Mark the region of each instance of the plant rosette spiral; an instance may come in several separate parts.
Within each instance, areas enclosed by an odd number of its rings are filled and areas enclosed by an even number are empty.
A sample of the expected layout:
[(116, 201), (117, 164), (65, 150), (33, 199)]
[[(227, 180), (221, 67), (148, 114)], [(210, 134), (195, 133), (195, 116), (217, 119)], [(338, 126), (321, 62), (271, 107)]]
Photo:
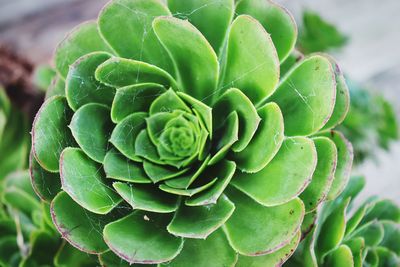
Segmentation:
[(346, 186), (352, 161), (352, 148), (342, 134), (332, 129), (345, 119), (349, 103), (348, 91), (342, 74), (334, 61), (325, 55), (312, 55), (294, 64), (284, 76), (280, 76), (281, 63), (292, 54), (297, 36), (296, 25), (291, 15), (281, 7), (266, 0), (200, 0), (170, 0), (166, 2), (154, 0), (115, 0), (106, 5), (100, 13), (98, 19), (78, 26), (60, 43), (55, 52), (56, 77), (48, 91), (48, 98), (36, 116), (32, 132), (33, 164), (43, 175), (32, 175), (32, 183), (43, 200), (51, 203), (52, 219), (58, 230), (69, 243), (85, 252), (98, 255), (104, 267), (132, 263), (171, 266), (269, 266), (283, 264), (299, 243), (301, 226), (305, 214), (313, 212), (322, 201), (335, 198)]

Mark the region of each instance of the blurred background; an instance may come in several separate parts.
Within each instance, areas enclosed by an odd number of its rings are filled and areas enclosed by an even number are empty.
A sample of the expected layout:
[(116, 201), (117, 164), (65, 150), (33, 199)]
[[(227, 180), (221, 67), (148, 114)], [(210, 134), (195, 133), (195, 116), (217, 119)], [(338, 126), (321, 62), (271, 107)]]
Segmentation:
[[(359, 131), (355, 138), (362, 136), (362, 140), (356, 144), (359, 152), (353, 173), (365, 175), (368, 181), (363, 196), (377, 194), (394, 200), (400, 204), (400, 144), (392, 132), (388, 133), (387, 128), (395, 124), (389, 114), (381, 115), (380, 111), (374, 112), (382, 106), (381, 95), (385, 100), (384, 107), (391, 106), (398, 119), (400, 115), (400, 55), (398, 47), (400, 42), (400, 0), (360, 0), (277, 0), (293, 13), (299, 26), (302, 38), (299, 48), (303, 52), (313, 52), (317, 47), (334, 55), (355, 89), (351, 96), (359, 103), (354, 109), (354, 116), (375, 113), (364, 120), (362, 129), (351, 121), (347, 122), (349, 129), (344, 129), (352, 134), (351, 125)], [(31, 66), (42, 64), (51, 64), (52, 54), (57, 44), (67, 32), (80, 22), (96, 18), (100, 9), (108, 0), (0, 0), (0, 47), (7, 47), (7, 51), (15, 51), (24, 62)], [(313, 47), (316, 37), (327, 38), (328, 44)], [(370, 128), (379, 127), (385, 123), (386, 128), (378, 131), (384, 138), (376, 137)], [(306, 30), (317, 35), (305, 35)], [(32, 70), (27, 67), (27, 74), (31, 74)], [(304, 14), (308, 11), (308, 19)], [(25, 97), (31, 97), (28, 93)]]

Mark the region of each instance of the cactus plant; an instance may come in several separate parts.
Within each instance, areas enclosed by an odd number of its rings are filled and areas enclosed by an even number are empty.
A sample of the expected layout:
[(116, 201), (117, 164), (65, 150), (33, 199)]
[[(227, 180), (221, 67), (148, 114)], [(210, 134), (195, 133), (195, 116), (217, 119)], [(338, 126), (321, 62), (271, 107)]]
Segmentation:
[(399, 245), (400, 235), (400, 208), (392, 201), (375, 197), (368, 198), (364, 203), (355, 208), (354, 200), (357, 195), (365, 185), (365, 181), (363, 177), (353, 177), (345, 191), (334, 201), (326, 203), (323, 207), (319, 217), (316, 221), (314, 229), (306, 237), (302, 242), (295, 254), (285, 266), (323, 266), (336, 267), (387, 266), (389, 267), (400, 266), (400, 249)]
[(52, 219), (61, 235), (72, 245), (88, 253), (99, 255), (100, 263), (105, 266), (121, 266), (125, 264), (159, 264), (163, 266), (269, 266), (282, 264), (296, 248), (300, 237), (300, 228), (305, 213), (313, 212), (326, 198), (333, 199), (346, 187), (352, 162), (352, 147), (342, 134), (332, 129), (344, 120), (349, 104), (347, 88), (342, 74), (333, 59), (322, 55), (312, 55), (293, 65), (285, 76), (280, 77), (281, 64), (292, 53), (297, 37), (297, 30), (293, 18), (284, 8), (266, 0), (170, 0), (166, 2), (155, 0), (113, 0), (103, 8), (97, 20), (77, 26), (57, 47), (55, 55), (56, 77), (48, 94), (48, 98), (37, 114), (32, 128), (32, 150), (33, 186), (42, 199), (51, 202)]

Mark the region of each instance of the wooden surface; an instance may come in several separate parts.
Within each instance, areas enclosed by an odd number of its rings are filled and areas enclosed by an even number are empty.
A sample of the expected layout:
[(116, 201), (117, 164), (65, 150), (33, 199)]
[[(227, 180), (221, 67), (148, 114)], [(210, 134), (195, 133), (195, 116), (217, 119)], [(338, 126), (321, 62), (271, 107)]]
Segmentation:
[[(394, 0), (295, 0), (277, 0), (277, 2), (284, 4), (295, 16), (299, 21), (301, 12), (305, 7), (318, 12), (324, 17), (335, 24), (350, 37), (350, 41), (344, 50), (336, 56), (342, 67), (348, 75), (357, 81), (369, 85), (372, 91), (382, 92), (395, 106), (400, 117), (400, 53), (398, 47), (400, 43), (400, 0)], [(62, 39), (66, 32), (82, 21), (96, 18), (101, 7), (105, 4), (108, 0), (0, 0), (0, 42), (6, 42), (25, 55), (35, 63), (41, 63), (49, 61), (56, 45)], [(355, 172), (365, 174), (368, 178), (368, 185), (365, 194), (380, 194), (394, 199), (400, 204), (400, 143), (395, 143), (389, 154), (377, 150), (378, 163), (370, 161), (364, 164)]]

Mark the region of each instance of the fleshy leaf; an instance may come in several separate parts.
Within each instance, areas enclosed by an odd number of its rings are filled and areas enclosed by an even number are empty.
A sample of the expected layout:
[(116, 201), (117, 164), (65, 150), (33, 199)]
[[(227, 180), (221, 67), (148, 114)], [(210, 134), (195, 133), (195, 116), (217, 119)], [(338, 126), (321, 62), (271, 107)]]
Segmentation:
[[(182, 20), (170, 17), (158, 17), (153, 22), (153, 28), (157, 36), (166, 49), (169, 53), (174, 63), (176, 70), (179, 84), (182, 91), (206, 103), (212, 103), (217, 84), (219, 70), (219, 66), (217, 57), (211, 46), (201, 33), (191, 24), (187, 21)], [(179, 41), (175, 38), (179, 35)]]
[[(134, 264), (130, 264), (121, 258), (111, 251), (109, 251), (99, 255), (99, 263), (100, 263), (102, 267), (138, 267), (141, 265)], [(150, 267), (157, 267), (157, 265), (146, 265)]]
[(133, 209), (143, 210), (152, 212), (161, 213), (168, 213), (173, 212), (178, 209), (179, 203), (179, 197), (169, 194), (157, 189), (154, 185), (129, 185), (125, 183), (116, 182), (113, 185), (117, 192), (127, 203), (131, 205)]
[(56, 195), (61, 189), (60, 177), (58, 173), (51, 173), (42, 168), (31, 152), (30, 157), (30, 177), (32, 186), (36, 193), (43, 201), (50, 202)]
[(97, 162), (102, 163), (109, 147), (108, 141), (113, 126), (109, 116), (110, 110), (106, 105), (91, 103), (83, 106), (76, 111), (73, 116), (69, 127), (76, 141), (82, 149), (89, 157)]
[(169, 216), (142, 212), (133, 212), (133, 213), (117, 221), (112, 222), (105, 227), (103, 232), (105, 241), (113, 252), (130, 263), (153, 264), (165, 262), (171, 260), (177, 256), (182, 249), (183, 245), (183, 239), (169, 234), (165, 228), (168, 223)]
[(336, 97), (335, 106), (331, 117), (324, 127), (324, 129), (328, 129), (333, 128), (343, 122), (348, 112), (350, 105), (350, 99), (349, 90), (346, 83), (344, 75), (340, 69), (338, 65), (332, 57), (324, 55), (331, 61), (334, 70), (336, 82)]
[(382, 246), (387, 248), (394, 252), (398, 255), (400, 255), (400, 243), (398, 242), (400, 239), (400, 227), (397, 223), (389, 221), (382, 221), (382, 224), (384, 228), (384, 237), (380, 244), (380, 246)]
[(106, 85), (111, 86), (116, 88), (145, 83), (156, 83), (167, 87), (169, 86), (176, 87), (176, 82), (169, 73), (158, 67), (145, 62), (115, 57), (106, 61), (97, 68), (95, 75), (96, 79)]
[(187, 189), (179, 189), (170, 187), (165, 184), (161, 184), (159, 187), (160, 189), (164, 191), (172, 194), (186, 196), (190, 197), (195, 195), (199, 193), (208, 189), (214, 185), (218, 179), (216, 178), (200, 186)]
[(268, 101), (273, 101), (277, 103), (281, 109), (283, 114), (285, 126), (285, 135), (289, 136), (302, 135), (310, 135), (315, 133), (323, 127), (330, 118), (334, 108), (336, 92), (336, 85), (334, 73), (330, 61), (326, 58), (319, 55), (315, 55), (307, 58), (294, 67), (288, 75), (281, 82), (276, 91)]
[(224, 224), (232, 214), (235, 208), (234, 204), (223, 194), (218, 200), (216, 204), (214, 204), (203, 206), (192, 207), (184, 205), (181, 205), (168, 226), (167, 229), (171, 234), (188, 238), (193, 238), (204, 239), (206, 238)]
[(110, 48), (108, 46), (103, 40), (100, 35), (97, 28), (97, 23), (93, 21), (88, 22), (78, 26), (69, 33), (61, 43), (57, 46), (55, 54), (55, 62), (56, 68), (58, 72), (62, 77), (66, 78), (69, 68), (76, 60), (82, 56), (92, 52), (101, 51), (110, 52)]
[(250, 16), (243, 15), (236, 18), (232, 24), (229, 35), (227, 51), (227, 60), (222, 81), (220, 87), (225, 90), (231, 87), (239, 88), (254, 104), (258, 104), (262, 100), (272, 94), (276, 87), (279, 81), (279, 61), (277, 53), (270, 37), (261, 24)]
[(350, 178), (350, 172), (352, 167), (353, 159), (353, 148), (351, 144), (340, 132), (335, 131), (331, 131), (323, 134), (325, 136), (331, 139), (335, 144), (337, 148), (338, 154), (337, 165), (333, 182), (330, 190), (327, 198), (331, 200), (336, 198), (344, 189), (348, 182)]
[(185, 240), (184, 246), (182, 250), (178, 256), (170, 262), (161, 265), (161, 266), (176, 267), (186, 266), (190, 266), (194, 263), (198, 266), (234, 266), (237, 259), (236, 252), (231, 248), (227, 239), (225, 235), (222, 230), (217, 230), (209, 236), (204, 240), (194, 239), (190, 238)]
[(353, 267), (354, 265), (353, 256), (351, 251), (349, 247), (345, 245), (341, 245), (336, 249), (328, 255), (326, 264), (323, 266), (336, 267)]
[(164, 164), (159, 158), (156, 147), (154, 145), (151, 141), (146, 129), (142, 129), (137, 136), (135, 144), (135, 154), (154, 163), (160, 164)]
[(135, 148), (135, 143), (138, 136), (141, 130), (145, 128), (146, 126), (145, 118), (148, 114), (141, 112), (139, 113), (135, 113), (129, 116), (124, 119), (119, 123), (117, 125), (114, 129), (111, 135), (110, 142), (125, 156), (130, 159), (134, 161), (141, 161), (141, 159), (137, 156)]
[(121, 121), (128, 116), (134, 113), (141, 112), (147, 112), (152, 102), (160, 95), (165, 92), (165, 88), (161, 85), (152, 83), (146, 83), (142, 84), (138, 84), (121, 88), (118, 89), (112, 104), (111, 113), (111, 118), (113, 122), (117, 123)]
[(239, 172), (236, 172), (235, 176), (230, 183), (259, 203), (266, 206), (273, 206), (283, 204), (291, 200), (300, 194), (310, 182), (317, 163), (317, 155), (313, 141), (304, 137), (293, 137), (285, 140), (282, 145), (280, 150), (270, 163), (266, 167), (260, 171), (252, 174)]
[[(227, 34), (227, 31), (234, 15), (234, 0), (219, 0), (210, 2), (209, 0), (187, 0), (183, 1), (175, 0), (168, 0), (168, 6), (174, 16), (183, 19), (188, 19), (190, 23), (194, 25), (205, 37), (209, 42), (218, 55), (221, 50)], [(213, 24), (213, 28), (209, 26)]]
[(332, 183), (336, 168), (337, 162), (337, 150), (335, 145), (330, 139), (323, 137), (318, 137), (313, 139), (316, 149), (318, 158), (317, 159), (317, 165), (312, 178), (311, 182), (303, 192), (300, 196), (304, 203), (306, 208), (306, 213), (315, 210), (318, 206), (326, 197), (330, 189)]
[(188, 171), (188, 169), (183, 169), (179, 170), (173, 167), (165, 166), (161, 166), (157, 164), (154, 164), (148, 161), (144, 161), (143, 166), (144, 170), (151, 180), (155, 183), (165, 180), (180, 176), (181, 175)]
[(235, 88), (231, 88), (224, 93), (217, 101), (213, 108), (213, 125), (221, 125), (226, 118), (232, 111), (236, 111), (238, 113), (239, 121), (239, 140), (233, 145), (232, 150), (236, 152), (239, 152), (246, 148), (255, 133), (260, 122), (260, 117), (259, 117), (255, 108), (251, 101), (246, 96), (243, 92)]
[(285, 262), (293, 253), (297, 246), (300, 241), (301, 233), (299, 231), (288, 244), (283, 247), (275, 252), (261, 256), (249, 256), (239, 255), (238, 261), (235, 266), (238, 267), (258, 267), (275, 266), (279, 266)]
[(212, 166), (204, 173), (212, 177), (216, 177), (218, 178), (214, 185), (209, 189), (194, 196), (190, 198), (186, 199), (185, 204), (189, 206), (200, 206), (204, 205), (215, 204), (226, 188), (231, 180), (235, 172), (236, 168), (236, 164), (232, 161), (223, 160)]
[(276, 48), (280, 61), (282, 61), (288, 56), (295, 46), (297, 37), (297, 27), (294, 19), (288, 11), (284, 8), (269, 0), (242, 0), (237, 3), (236, 12), (238, 14), (247, 14), (258, 20), (264, 27), (269, 34), (270, 34)]
[(59, 158), (63, 149), (74, 144), (73, 137), (68, 127), (68, 126), (73, 114), (68, 105), (65, 97), (56, 96), (49, 99), (42, 105), (35, 118), (32, 131), (32, 142), (33, 152), (35, 157), (43, 168), (52, 172), (57, 172), (59, 169)]
[(241, 254), (249, 256), (258, 256), (275, 252), (289, 243), (299, 230), (304, 216), (304, 205), (300, 199), (296, 198), (282, 205), (271, 207), (266, 207), (259, 204), (244, 194), (232, 188), (227, 195), (234, 203), (236, 208), (233, 214), (225, 225), (225, 231), (232, 247)]
[(98, 215), (87, 211), (80, 206), (64, 192), (60, 192), (54, 199), (51, 206), (51, 212), (53, 221), (63, 238), (64, 238), (75, 247), (85, 252), (93, 254), (102, 253), (108, 250), (107, 246), (104, 242), (101, 234), (104, 227), (109, 221), (106, 216)]
[(166, 15), (171, 15), (168, 9), (161, 1), (153, 0), (137, 0), (133, 1), (125, 0), (114, 0), (104, 7), (99, 16), (98, 22), (100, 31), (102, 35), (119, 56), (147, 62), (158, 66), (167, 71), (171, 71), (173, 67), (171, 61), (155, 35), (152, 28), (152, 22), (155, 17)]
[(46, 92), (45, 98), (46, 100), (54, 96), (65, 96), (65, 82), (58, 74), (52, 81)]
[(382, 223), (378, 221), (375, 220), (368, 223), (360, 227), (354, 231), (351, 235), (351, 237), (363, 237), (365, 242), (366, 247), (374, 247), (380, 244), (384, 237), (384, 228)]
[(261, 121), (257, 129), (257, 130), (249, 144), (244, 150), (238, 153), (234, 153), (233, 156), (234, 160), (241, 171), (252, 173), (257, 172), (264, 168), (274, 157), (280, 148), (284, 138), (284, 126), (282, 114), (278, 106), (274, 103), (269, 103), (258, 109), (258, 113), (261, 118)]
[(89, 103), (98, 103), (110, 106), (115, 93), (115, 89), (102, 84), (95, 79), (95, 72), (98, 66), (111, 57), (110, 54), (102, 52), (95, 52), (86, 55), (80, 58), (70, 67), (66, 81), (66, 96), (70, 107), (75, 111), (82, 106)]
[(80, 205), (91, 212), (99, 214), (108, 214), (114, 207), (118, 205), (121, 199), (105, 182), (105, 176), (101, 170), (101, 166), (97, 163), (93, 161), (81, 150), (77, 148), (66, 148), (61, 155), (60, 164), (60, 171), (62, 187), (65, 192)]
[(363, 219), (362, 223), (368, 222), (374, 220), (374, 219), (385, 220), (390, 220), (395, 222), (400, 223), (400, 207), (390, 200), (381, 200), (376, 202), (372, 208), (367, 213)]
[[(63, 266), (69, 266), (90, 267), (94, 267), (98, 266), (97, 262), (95, 261), (95, 257), (87, 254), (79, 250), (78, 250), (66, 242), (63, 242), (57, 253), (54, 258), (54, 265), (62, 267)], [(46, 250), (42, 250), (46, 253), (47, 253)]]
[(106, 174), (107, 178), (111, 178), (117, 180), (128, 182), (139, 183), (151, 183), (151, 180), (147, 176), (143, 169), (142, 164), (131, 161), (114, 149), (111, 149), (106, 155), (104, 161), (104, 170)]
[(150, 107), (150, 115), (154, 115), (155, 113), (164, 112), (172, 112), (175, 110), (182, 110), (190, 113), (191, 111), (188, 106), (184, 103), (172, 89), (169, 89), (168, 91), (161, 95), (153, 101)]

